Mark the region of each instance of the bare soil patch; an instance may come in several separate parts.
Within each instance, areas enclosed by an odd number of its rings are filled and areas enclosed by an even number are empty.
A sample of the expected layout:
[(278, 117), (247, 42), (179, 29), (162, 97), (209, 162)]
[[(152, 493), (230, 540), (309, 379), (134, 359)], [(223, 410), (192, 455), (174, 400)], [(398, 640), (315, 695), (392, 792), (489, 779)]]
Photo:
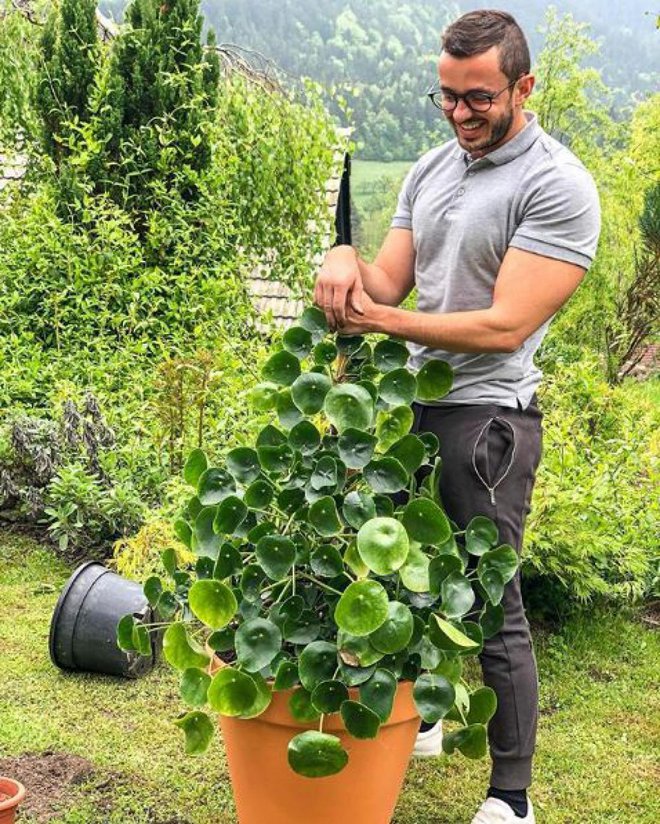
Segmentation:
[(85, 781), (93, 772), (93, 765), (84, 758), (63, 752), (46, 752), (0, 759), (0, 774), (16, 779), (26, 787), (26, 795), (20, 810), (40, 823), (50, 821), (61, 807), (61, 803), (66, 796), (69, 787)]

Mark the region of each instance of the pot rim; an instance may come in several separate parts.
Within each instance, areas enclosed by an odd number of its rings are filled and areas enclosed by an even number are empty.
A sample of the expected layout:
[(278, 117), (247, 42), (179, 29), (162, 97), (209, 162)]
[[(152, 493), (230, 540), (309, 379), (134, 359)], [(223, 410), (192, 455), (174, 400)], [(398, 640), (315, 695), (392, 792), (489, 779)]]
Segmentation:
[(4, 792), (2, 785), (6, 783), (12, 785), (14, 789), (14, 794), (8, 799), (4, 801), (0, 801), (0, 811), (4, 811), (19, 805), (23, 800), (26, 794), (25, 786), (20, 782), (8, 776), (0, 776), (0, 791)]

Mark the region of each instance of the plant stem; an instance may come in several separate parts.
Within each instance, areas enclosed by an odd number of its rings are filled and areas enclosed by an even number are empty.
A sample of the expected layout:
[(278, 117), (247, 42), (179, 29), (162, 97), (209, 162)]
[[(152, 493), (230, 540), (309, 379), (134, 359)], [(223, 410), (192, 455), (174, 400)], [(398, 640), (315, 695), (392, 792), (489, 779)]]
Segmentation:
[(323, 728), (324, 714), (321, 714), (319, 721), (319, 732), (321, 733), (323, 732)]
[(313, 576), (306, 573), (300, 573), (301, 576), (306, 578), (310, 580), (323, 589), (334, 593), (341, 596), (343, 593), (323, 583)]

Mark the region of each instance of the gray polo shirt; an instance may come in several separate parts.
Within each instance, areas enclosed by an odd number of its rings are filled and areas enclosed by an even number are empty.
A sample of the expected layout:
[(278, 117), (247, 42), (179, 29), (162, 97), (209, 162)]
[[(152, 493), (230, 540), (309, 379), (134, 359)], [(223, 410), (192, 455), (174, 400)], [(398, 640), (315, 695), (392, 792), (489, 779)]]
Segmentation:
[[(455, 139), (429, 151), (414, 164), (404, 182), (391, 227), (412, 229), (415, 254), (414, 274), (417, 291), (417, 311), (433, 313), (457, 312), (489, 308), (492, 304), (494, 283), (509, 246), (588, 268), (595, 255), (600, 228), (600, 211), (597, 190), (590, 174), (572, 152), (542, 130), (534, 113), (524, 112), (528, 123), (516, 136), (497, 149), (475, 160), (462, 150)], [(543, 375), (534, 363), (534, 356), (548, 328), (550, 319), (524, 341), (515, 353), (453, 353), (408, 342), (411, 369), (417, 370), (430, 358), (446, 359), (454, 369), (454, 389), (438, 403), (484, 404), (493, 403), (510, 407), (527, 406)], [(532, 265), (528, 277), (535, 277)]]

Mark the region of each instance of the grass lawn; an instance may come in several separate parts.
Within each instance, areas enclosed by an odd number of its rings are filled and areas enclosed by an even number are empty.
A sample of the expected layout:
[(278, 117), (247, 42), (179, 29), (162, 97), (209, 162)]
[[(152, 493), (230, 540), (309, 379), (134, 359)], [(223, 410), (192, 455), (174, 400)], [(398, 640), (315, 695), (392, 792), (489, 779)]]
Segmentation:
[(359, 209), (363, 200), (369, 193), (369, 185), (380, 178), (385, 177), (395, 180), (401, 179), (405, 175), (415, 160), (386, 162), (378, 161), (366, 161), (353, 158), (351, 162), (351, 193)]
[[(59, 590), (72, 570), (30, 539), (11, 534), (0, 537), (0, 647), (3, 656), (0, 671), (0, 758), (50, 751), (71, 753), (89, 759), (95, 771), (84, 782), (69, 786), (50, 822), (65, 824), (228, 824), (236, 821), (222, 744), (217, 738), (207, 755), (194, 759), (184, 756), (179, 732), (169, 722), (180, 710), (176, 680), (164, 667), (137, 681), (61, 673), (50, 664), (47, 641), (50, 618)], [(604, 822), (656, 824), (660, 819), (660, 636), (634, 617), (597, 612), (572, 621), (558, 635), (536, 629), (535, 644), (541, 679), (541, 718), (532, 797), (540, 824), (596, 824)], [(470, 821), (488, 783), (488, 762), (469, 762), (461, 756), (411, 764), (394, 820), (395, 824), (459, 824)], [(38, 819), (23, 814), (20, 824), (33, 824)]]

